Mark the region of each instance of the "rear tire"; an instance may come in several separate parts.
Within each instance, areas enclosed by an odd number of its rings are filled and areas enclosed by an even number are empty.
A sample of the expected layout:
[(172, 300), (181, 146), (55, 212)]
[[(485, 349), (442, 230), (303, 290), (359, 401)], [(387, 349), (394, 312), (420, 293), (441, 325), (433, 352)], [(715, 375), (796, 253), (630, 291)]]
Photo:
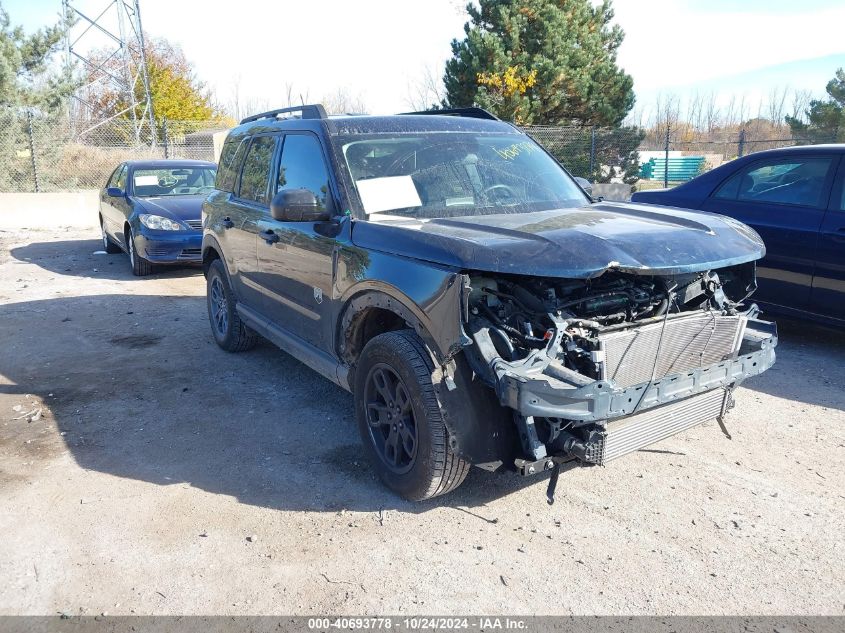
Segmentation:
[(134, 236), (131, 229), (127, 227), (125, 234), (127, 245), (127, 250), (133, 275), (138, 276), (145, 276), (150, 275), (153, 271), (153, 265), (148, 261), (139, 255), (136, 250), (134, 240)]
[(227, 272), (221, 260), (215, 259), (210, 265), (207, 276), (207, 304), (209, 320), (214, 338), (219, 347), (229, 352), (239, 352), (248, 350), (255, 346), (258, 335), (244, 323), (237, 313), (235, 298), (229, 281)]
[(104, 251), (108, 254), (116, 254), (120, 253), (122, 249), (115, 243), (112, 240), (108, 235), (105, 227), (101, 217), (101, 236), (102, 238)]
[(379, 476), (387, 486), (408, 500), (420, 501), (451, 492), (463, 482), (471, 465), (450, 451), (448, 431), (443, 421), (443, 412), (436, 396), (432, 378), (434, 364), (430, 353), (417, 335), (412, 330), (401, 330), (378, 335), (368, 342), (361, 354), (355, 371), (354, 388), (356, 417), (365, 448)]

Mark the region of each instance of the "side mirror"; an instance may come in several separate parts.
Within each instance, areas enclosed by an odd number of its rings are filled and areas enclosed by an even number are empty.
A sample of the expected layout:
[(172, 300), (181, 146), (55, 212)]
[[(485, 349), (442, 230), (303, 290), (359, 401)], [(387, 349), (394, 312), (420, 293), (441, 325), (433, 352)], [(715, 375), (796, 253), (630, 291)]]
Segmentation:
[(112, 197), (124, 197), (124, 191), (118, 187), (107, 187), (106, 192), (107, 196)]
[(575, 177), (576, 181), (587, 194), (592, 197), (592, 184), (586, 179), (582, 177)]
[(270, 208), (271, 215), (275, 220), (289, 222), (316, 222), (329, 220), (331, 216), (328, 209), (321, 208), (313, 192), (306, 189), (286, 189), (279, 192), (273, 197)]

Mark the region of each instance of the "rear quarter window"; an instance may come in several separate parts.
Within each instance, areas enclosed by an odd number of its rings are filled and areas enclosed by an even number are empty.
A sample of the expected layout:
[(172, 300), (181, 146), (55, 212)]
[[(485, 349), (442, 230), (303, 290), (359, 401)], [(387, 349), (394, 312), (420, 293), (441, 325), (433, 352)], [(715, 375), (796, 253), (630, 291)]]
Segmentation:
[(815, 207), (823, 206), (826, 179), (832, 166), (832, 159), (821, 157), (791, 157), (774, 159), (756, 163), (741, 170), (729, 178), (714, 194), (714, 198), (742, 201)]
[(221, 154), (215, 184), (216, 189), (233, 193), (236, 180), (245, 152), (248, 139), (230, 139), (225, 140)]

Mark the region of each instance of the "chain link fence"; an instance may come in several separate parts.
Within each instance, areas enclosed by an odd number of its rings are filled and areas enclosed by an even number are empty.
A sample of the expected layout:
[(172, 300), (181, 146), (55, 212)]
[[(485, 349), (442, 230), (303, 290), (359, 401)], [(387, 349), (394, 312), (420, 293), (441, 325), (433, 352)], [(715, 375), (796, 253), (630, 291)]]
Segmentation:
[[(66, 115), (46, 115), (36, 110), (0, 105), (0, 192), (69, 191), (102, 187), (115, 166), (124, 160), (178, 158), (215, 161), (215, 136), (220, 142), (227, 127), (219, 121), (158, 121), (152, 130), (148, 123), (138, 126), (130, 119), (118, 118), (99, 121), (70, 121)], [(740, 129), (735, 134), (703, 135), (690, 134), (688, 130), (592, 127), (588, 126), (524, 126), (523, 130), (542, 145), (574, 174), (596, 183), (622, 183), (636, 189), (660, 188), (677, 184), (744, 154), (761, 150), (807, 143), (806, 139), (772, 137), (757, 130)]]
[(658, 129), (650, 130), (638, 148), (638, 160), (640, 164), (639, 178), (636, 185), (637, 190), (672, 187), (737, 158), (760, 151), (809, 144), (838, 142), (836, 137), (813, 139), (789, 136), (782, 130), (758, 130), (753, 125), (748, 128), (741, 128), (729, 133), (692, 133), (688, 130)]
[(575, 176), (582, 177), (597, 183), (620, 182), (631, 184), (636, 181), (639, 167), (636, 152), (645, 135), (641, 129), (629, 127), (565, 126), (523, 126), (522, 130), (543, 146), (554, 156)]
[(32, 192), (69, 191), (102, 187), (115, 166), (124, 160), (178, 158), (214, 161), (215, 157), (214, 144), (215, 133), (227, 130), (219, 121), (181, 121), (161, 120), (152, 131), (148, 125), (138, 127), (132, 120), (118, 118), (101, 121), (71, 121), (65, 116), (44, 114), (38, 111), (0, 105), (0, 192)]

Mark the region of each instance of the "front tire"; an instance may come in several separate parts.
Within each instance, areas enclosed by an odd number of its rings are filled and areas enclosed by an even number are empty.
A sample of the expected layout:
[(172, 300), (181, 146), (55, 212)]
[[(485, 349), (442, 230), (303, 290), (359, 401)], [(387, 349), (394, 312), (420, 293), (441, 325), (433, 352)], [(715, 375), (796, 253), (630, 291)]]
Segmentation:
[(378, 335), (368, 342), (361, 354), (355, 371), (354, 388), (356, 417), (365, 448), (379, 476), (387, 486), (408, 500), (420, 501), (451, 492), (463, 482), (471, 465), (450, 451), (448, 431), (443, 421), (443, 413), (435, 393), (432, 377), (434, 366), (431, 355), (417, 335), (412, 330), (401, 330)]
[(152, 264), (137, 253), (134, 241), (134, 236), (131, 229), (127, 227), (125, 234), (126, 236), (127, 250), (133, 275), (138, 276), (145, 276), (150, 275), (153, 271)]
[(229, 281), (227, 272), (221, 260), (216, 259), (211, 263), (207, 276), (207, 304), (209, 320), (214, 338), (217, 344), (223, 349), (230, 352), (238, 352), (245, 351), (254, 347), (257, 341), (257, 334), (244, 323), (237, 313), (235, 298)]

